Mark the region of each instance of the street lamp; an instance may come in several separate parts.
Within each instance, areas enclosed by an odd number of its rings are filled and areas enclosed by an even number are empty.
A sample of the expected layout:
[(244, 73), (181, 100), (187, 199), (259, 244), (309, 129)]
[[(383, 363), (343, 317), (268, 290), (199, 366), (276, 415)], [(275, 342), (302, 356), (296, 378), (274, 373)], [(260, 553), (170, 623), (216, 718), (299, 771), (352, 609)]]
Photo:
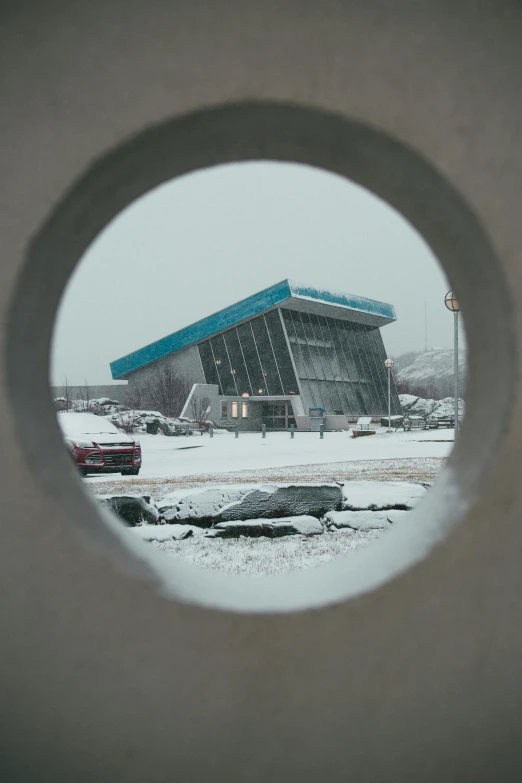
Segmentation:
[(388, 431), (392, 430), (391, 429), (391, 369), (394, 365), (393, 360), (389, 359), (385, 359), (384, 365), (388, 371)]
[(455, 385), (454, 392), (454, 439), (456, 439), (459, 426), (458, 408), (459, 402), (459, 374), (458, 351), (458, 324), (460, 305), (453, 289), (446, 294), (444, 302), (446, 306), (454, 315), (454, 381)]

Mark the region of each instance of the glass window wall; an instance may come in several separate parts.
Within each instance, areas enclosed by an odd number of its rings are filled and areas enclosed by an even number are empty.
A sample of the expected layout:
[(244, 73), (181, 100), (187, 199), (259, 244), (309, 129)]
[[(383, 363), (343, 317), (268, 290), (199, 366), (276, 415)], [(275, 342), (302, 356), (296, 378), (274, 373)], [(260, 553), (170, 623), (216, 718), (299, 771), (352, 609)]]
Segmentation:
[(299, 388), (292, 365), (290, 354), (278, 310), (266, 314), (217, 335), (198, 344), (206, 382), (218, 385), (220, 394), (233, 396), (250, 395), (268, 395), (299, 394)]
[(285, 394), (299, 394), (299, 389), (288, 350), (288, 346), (281, 319), (279, 310), (274, 310), (265, 314), (264, 318), (267, 326), (271, 341), (272, 348), (275, 356), (283, 388)]
[(264, 385), (266, 388), (266, 393), (270, 395), (279, 395), (283, 394), (283, 389), (276, 360), (274, 354), (267, 327), (264, 317), (254, 319), (250, 322), (258, 350), (261, 362), (263, 374), (265, 379)]
[(224, 395), (238, 395), (237, 388), (235, 382), (235, 373), (231, 372), (233, 370), (223, 336), (223, 334), (219, 334), (209, 340), (212, 349), (219, 379), (220, 393)]
[[(217, 384), (221, 395), (286, 395), (300, 393), (305, 412), (314, 407), (320, 407), (330, 414), (362, 415), (366, 414), (383, 415), (387, 412), (387, 377), (384, 362), (386, 355), (379, 329), (343, 320), (283, 309), (271, 311), (215, 336), (199, 344), (200, 355), (207, 383)], [(391, 390), (392, 413), (400, 413), (400, 404), (394, 383)], [(293, 363), (288, 348), (288, 343), (292, 351)], [(297, 372), (299, 383), (294, 372), (294, 365)]]
[[(342, 413), (352, 415), (370, 414), (381, 415), (387, 411), (387, 382), (384, 364), (385, 352), (379, 330), (364, 325), (316, 315), (287, 310), (283, 310), (283, 318), (299, 379), (304, 408), (322, 407), (330, 414)], [(392, 396), (392, 410), (401, 412), (396, 392)]]
[(224, 332), (223, 335), (235, 378), (236, 387), (240, 396), (244, 393), (253, 394), (248, 371), (248, 367), (245, 361), (236, 328)]
[(252, 331), (250, 321), (237, 327), (237, 332), (246, 365), (251, 382), (253, 395), (260, 394), (259, 389), (264, 389), (265, 383), (259, 355)]

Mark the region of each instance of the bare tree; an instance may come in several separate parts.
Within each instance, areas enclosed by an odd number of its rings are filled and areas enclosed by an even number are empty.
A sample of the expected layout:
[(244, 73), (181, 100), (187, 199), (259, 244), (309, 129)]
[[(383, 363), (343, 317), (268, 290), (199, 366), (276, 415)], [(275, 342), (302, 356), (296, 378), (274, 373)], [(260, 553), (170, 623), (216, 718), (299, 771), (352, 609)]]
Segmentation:
[(80, 403), (81, 410), (84, 412), (94, 412), (94, 408), (93, 401), (91, 397), (90, 388), (86, 380), (85, 379), (83, 386), (79, 390), (78, 395), (78, 399)]
[(168, 417), (176, 417), (180, 415), (191, 388), (191, 384), (184, 378), (177, 375), (171, 367), (161, 365), (148, 375), (147, 379), (140, 383), (134, 384), (127, 397), (127, 404), (129, 408), (155, 410)]
[(193, 421), (195, 422), (204, 430), (208, 429), (207, 417), (209, 413), (211, 403), (209, 397), (203, 397), (201, 398), (194, 396), (191, 401), (190, 407)]
[(70, 411), (72, 409), (73, 399), (73, 394), (72, 387), (69, 383), (67, 377), (65, 377), (62, 386), (61, 405), (60, 410), (66, 411)]
[(137, 424), (136, 417), (133, 413), (133, 411), (121, 411), (112, 419), (114, 424), (120, 429), (124, 432), (129, 435), (133, 434), (137, 429)]
[(125, 406), (132, 410), (141, 410), (146, 407), (145, 402), (143, 385), (132, 383), (131, 382), (125, 391)]

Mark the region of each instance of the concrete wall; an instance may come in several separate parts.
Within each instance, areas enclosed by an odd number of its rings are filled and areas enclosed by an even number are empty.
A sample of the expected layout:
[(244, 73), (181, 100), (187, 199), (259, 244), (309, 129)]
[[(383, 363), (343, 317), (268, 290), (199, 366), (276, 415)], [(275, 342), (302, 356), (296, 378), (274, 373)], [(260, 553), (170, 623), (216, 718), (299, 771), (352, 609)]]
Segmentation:
[(348, 421), (348, 417), (344, 415), (325, 415), (325, 421), (324, 425), (326, 431), (332, 431), (345, 430), (349, 429), (350, 425)]
[[(218, 386), (209, 384), (195, 384), (191, 390), (181, 414), (182, 417), (193, 418), (192, 400), (199, 401), (208, 398), (211, 410), (207, 417), (217, 425), (231, 428), (237, 425), (241, 431), (261, 431), (261, 405), (246, 398), (235, 396), (219, 395)], [(222, 417), (222, 402), (227, 402), (228, 408), (228, 417)], [(237, 402), (238, 418), (232, 417), (232, 402)], [(242, 415), (242, 405), (246, 401), (248, 405), (248, 415), (245, 419)]]
[[(163, 2), (28, 0), (2, 3), (0, 88), (1, 124), (0, 402), (2, 530), (0, 552), (2, 738), (1, 783), (58, 783), (195, 781), (414, 783), (510, 783), (522, 779), (522, 600), (522, 293), (520, 209), (522, 194), (520, 86), (522, 23), (518, 1), (450, 2), (443, 0), (380, 0)], [(147, 190), (197, 167), (260, 157), (325, 167), (368, 188), (404, 214), (442, 261), (463, 305), (469, 349), (467, 416), (448, 465), (406, 527), (345, 560), (285, 576), (247, 579), (166, 561), (153, 547), (141, 545), (89, 499), (65, 452), (49, 398), (49, 347), (59, 298), (77, 260), (111, 218)], [(173, 269), (193, 296), (205, 281), (191, 279), (186, 260), (172, 253)]]
[(128, 376), (128, 381), (129, 387), (146, 383), (149, 379), (153, 378), (155, 373), (162, 367), (169, 367), (181, 378), (185, 378), (189, 384), (198, 383), (205, 383), (205, 378), (197, 346), (194, 345), (180, 350), (175, 353), (137, 370)]
[[(350, 425), (348, 417), (343, 415), (326, 415), (324, 421), (324, 427), (325, 431), (349, 430)], [(297, 430), (305, 432), (310, 431), (311, 425), (309, 416), (296, 416), (296, 426)]]

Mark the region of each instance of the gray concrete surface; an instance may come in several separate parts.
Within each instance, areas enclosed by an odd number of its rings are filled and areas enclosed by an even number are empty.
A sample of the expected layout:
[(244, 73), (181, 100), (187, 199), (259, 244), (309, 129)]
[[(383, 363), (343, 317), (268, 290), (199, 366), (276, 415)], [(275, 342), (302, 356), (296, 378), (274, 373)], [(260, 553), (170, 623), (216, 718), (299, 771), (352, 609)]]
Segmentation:
[[(518, 2), (378, 0), (179, 2), (107, 0), (13, 3), (1, 4), (0, 52), (2, 265), (0, 269), (1, 363), (0, 391), (2, 532), (0, 561), (3, 781), (183, 780), (272, 781), (514, 781), (521, 777), (522, 546), (520, 461), (522, 426), (520, 360), (522, 329), (520, 108), (521, 20)], [(422, 232), (444, 264), (464, 307), (469, 341), (469, 393), (467, 419), (449, 466), (417, 515), (419, 534), (398, 540), (387, 552), (376, 548), (372, 563), (354, 553), (352, 569), (333, 563), (305, 577), (254, 580), (200, 576), (186, 565), (172, 574), (142, 546), (130, 546), (113, 520), (105, 520), (84, 493), (61, 447), (48, 390), (49, 344), (55, 308), (76, 258), (111, 217), (146, 189), (197, 166), (255, 157), (309, 162), (345, 174), (394, 204)]]

